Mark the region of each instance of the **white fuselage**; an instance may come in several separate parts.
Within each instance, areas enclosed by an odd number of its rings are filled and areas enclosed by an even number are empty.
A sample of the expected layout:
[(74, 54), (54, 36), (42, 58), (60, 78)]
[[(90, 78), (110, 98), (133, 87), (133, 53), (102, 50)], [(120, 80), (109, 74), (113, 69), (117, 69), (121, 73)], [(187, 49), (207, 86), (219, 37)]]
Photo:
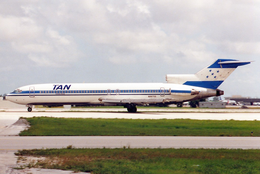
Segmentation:
[(21, 87), (6, 96), (7, 100), (20, 104), (29, 105), (44, 105), (67, 104), (99, 104), (122, 105), (130, 104), (141, 105), (149, 104), (168, 103), (175, 103), (192, 100), (192, 99), (203, 98), (212, 96), (216, 96), (216, 90), (204, 88), (185, 85), (174, 84), (166, 83), (88, 83), (64, 83), (60, 84), (41, 84), (29, 85)]

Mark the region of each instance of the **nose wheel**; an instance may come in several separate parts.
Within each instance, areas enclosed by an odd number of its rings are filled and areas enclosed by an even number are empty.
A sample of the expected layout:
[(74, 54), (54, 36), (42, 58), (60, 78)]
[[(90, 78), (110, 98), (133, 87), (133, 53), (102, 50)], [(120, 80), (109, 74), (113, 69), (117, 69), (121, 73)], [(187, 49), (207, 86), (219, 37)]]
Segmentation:
[(32, 111), (32, 106), (28, 106), (27, 111), (30, 112)]

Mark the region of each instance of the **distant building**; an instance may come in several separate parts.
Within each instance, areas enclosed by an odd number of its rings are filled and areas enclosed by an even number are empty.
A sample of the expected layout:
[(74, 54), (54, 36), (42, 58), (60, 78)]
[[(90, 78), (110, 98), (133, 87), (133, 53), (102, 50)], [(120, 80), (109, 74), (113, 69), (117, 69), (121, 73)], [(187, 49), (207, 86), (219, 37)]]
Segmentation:
[(224, 99), (229, 100), (233, 100), (237, 102), (238, 103), (245, 105), (253, 105), (257, 103), (260, 103), (260, 98), (255, 98), (241, 97), (237, 97), (233, 96), (231, 97), (227, 97)]
[(199, 102), (199, 107), (202, 108), (225, 108), (226, 107), (226, 103), (222, 102)]

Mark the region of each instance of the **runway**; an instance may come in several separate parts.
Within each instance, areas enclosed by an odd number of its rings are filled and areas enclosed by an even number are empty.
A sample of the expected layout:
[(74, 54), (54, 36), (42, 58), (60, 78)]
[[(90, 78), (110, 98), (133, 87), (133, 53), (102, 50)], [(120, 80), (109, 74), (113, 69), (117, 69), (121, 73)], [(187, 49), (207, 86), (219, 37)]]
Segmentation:
[(0, 112), (0, 150), (9, 150), (14, 151), (20, 149), (45, 148), (65, 148), (70, 145), (80, 148), (120, 148), (129, 146), (133, 148), (215, 148), (215, 149), (219, 148), (260, 149), (260, 137), (177, 137), (139, 136), (115, 136), (117, 137), (98, 136), (72, 137), (74, 136), (60, 137), (22, 137), (16, 136), (21, 131), (25, 129), (26, 125), (16, 121), (21, 117), (36, 117), (40, 116), (74, 118), (113, 118), (136, 119), (174, 119), (181, 118), (211, 120), (260, 120), (260, 113), (187, 113), (143, 112), (139, 113), (113, 112), (72, 112), (50, 111), (46, 112)]
[(42, 116), (54, 117), (75, 118), (111, 118), (134, 119), (188, 119), (211, 120), (232, 120), (230, 119), (237, 120), (260, 120), (260, 109), (256, 112), (230, 112), (226, 111), (220, 112), (214, 112), (211, 110), (202, 110), (205, 112), (196, 111), (198, 112), (177, 111), (168, 112), (164, 112), (164, 110), (158, 110), (154, 111), (148, 110), (141, 110), (137, 113), (119, 112), (115, 109), (110, 109), (109, 111), (101, 109), (91, 110), (93, 111), (70, 111), (56, 110), (36, 111), (32, 112), (22, 111), (12, 111), (0, 112), (0, 127), (1, 125), (1, 120), (17, 121), (21, 117), (32, 117), (37, 116), (35, 117)]
[[(76, 148), (124, 148), (122, 147), (131, 148), (212, 148), (217, 149), (221, 148), (236, 149), (260, 149), (260, 137), (183, 137), (135, 136), (90, 136), (83, 137), (79, 136), (37, 137), (18, 137), (19, 132), (25, 129), (26, 125), (16, 121), (21, 117), (37, 117), (41, 116), (54, 117), (77, 118), (113, 118), (136, 119), (190, 119), (213, 120), (260, 120), (260, 110), (258, 109), (206, 109), (198, 109), (194, 110), (186, 109), (148, 109), (139, 109), (137, 113), (127, 113), (124, 108), (108, 109), (98, 109), (94, 108), (84, 109), (80, 109), (46, 108), (34, 108), (33, 112), (30, 113), (26, 111), (26, 107), (6, 102), (7, 101), (0, 101), (0, 173), (12, 173), (13, 171), (11, 167), (17, 167), (16, 158), (13, 153), (20, 149), (65, 148), (70, 145)], [(30, 173), (43, 173), (43, 169), (38, 171), (31, 169)], [(55, 171), (57, 174), (64, 173), (63, 171)], [(50, 173), (50, 171), (46, 171), (46, 173)]]

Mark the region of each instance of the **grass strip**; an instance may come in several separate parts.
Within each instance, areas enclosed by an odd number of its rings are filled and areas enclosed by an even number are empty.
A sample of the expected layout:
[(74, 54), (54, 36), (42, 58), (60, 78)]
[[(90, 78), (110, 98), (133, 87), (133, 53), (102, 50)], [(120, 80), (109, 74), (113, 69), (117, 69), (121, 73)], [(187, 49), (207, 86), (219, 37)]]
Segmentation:
[(31, 118), (26, 118), (30, 125), (29, 129), (21, 132), (19, 136), (252, 136), (251, 132), (253, 132), (253, 136), (259, 136), (260, 132), (260, 121), (247, 121), (225, 120), (202, 120), (180, 119), (110, 119), (101, 119), (79, 118), (63, 118), (41, 117), (35, 117)]
[(15, 154), (21, 157), (22, 156), (27, 156), (46, 157), (46, 159), (39, 161), (34, 164), (30, 164), (30, 167), (38, 167), (52, 169), (57, 169), (78, 171), (96, 173), (119, 173), (151, 174), (156, 173), (177, 173), (181, 174), (185, 173), (202, 174), (207, 173), (226, 174), (224, 173), (233, 174), (231, 173), (237, 174), (241, 173), (246, 174), (254, 173), (255, 174), (260, 173), (260, 150), (245, 150), (237, 149), (233, 150), (221, 149), (74, 149), (70, 147), (66, 149), (55, 149), (23, 150), (19, 151)]

